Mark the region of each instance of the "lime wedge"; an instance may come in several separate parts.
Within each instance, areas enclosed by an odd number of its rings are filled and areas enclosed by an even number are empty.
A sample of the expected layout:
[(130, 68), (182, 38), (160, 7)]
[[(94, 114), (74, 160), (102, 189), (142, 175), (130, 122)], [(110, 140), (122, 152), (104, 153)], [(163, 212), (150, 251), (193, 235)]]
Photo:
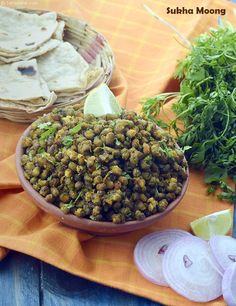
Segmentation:
[(122, 109), (115, 97), (107, 85), (103, 83), (89, 93), (85, 101), (84, 108), (84, 114), (92, 114), (96, 116), (97, 117), (102, 116), (108, 114), (120, 114), (122, 111)]
[(206, 240), (210, 239), (212, 236), (217, 235), (226, 235), (229, 231), (231, 227), (233, 222), (231, 213), (230, 209), (226, 209), (228, 210), (224, 210), (217, 212), (211, 214), (200, 218), (195, 220), (190, 223), (191, 228), (194, 234), (199, 237)]

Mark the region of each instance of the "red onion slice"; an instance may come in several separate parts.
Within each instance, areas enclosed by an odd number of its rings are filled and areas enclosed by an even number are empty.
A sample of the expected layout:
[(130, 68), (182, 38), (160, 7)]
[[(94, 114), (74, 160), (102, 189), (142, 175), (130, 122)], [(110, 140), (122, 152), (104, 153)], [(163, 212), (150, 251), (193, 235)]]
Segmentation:
[(229, 236), (223, 236), (217, 235), (212, 237), (209, 241), (209, 243), (212, 253), (216, 260), (222, 268), (225, 271), (231, 264), (236, 262), (236, 239), (233, 238)]
[(226, 270), (223, 277), (222, 286), (223, 296), (228, 306), (235, 306), (236, 304), (236, 263), (234, 263), (230, 265)]
[(134, 260), (140, 273), (147, 279), (153, 283), (163, 286), (168, 286), (163, 275), (162, 268), (162, 263), (163, 257), (169, 245), (179, 239), (186, 236), (192, 236), (191, 234), (185, 231), (180, 230), (176, 229), (170, 229), (162, 231), (154, 232), (145, 236), (137, 242), (134, 252)]
[(184, 237), (170, 245), (163, 259), (163, 273), (166, 280), (170, 287), (177, 292), (190, 300), (198, 302), (205, 302), (210, 301), (218, 297), (222, 294), (222, 289), (221, 285), (222, 279), (221, 275), (218, 273), (209, 250), (208, 243), (199, 238), (191, 236), (193, 237)]

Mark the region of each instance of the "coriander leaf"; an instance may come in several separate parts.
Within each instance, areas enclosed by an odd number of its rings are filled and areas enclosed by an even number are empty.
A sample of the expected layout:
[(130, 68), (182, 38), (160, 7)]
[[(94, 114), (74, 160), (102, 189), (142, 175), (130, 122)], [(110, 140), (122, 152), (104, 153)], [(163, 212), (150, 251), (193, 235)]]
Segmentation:
[(45, 149), (41, 147), (40, 147), (37, 152), (39, 153), (37, 154), (41, 154), (45, 152)]
[(52, 175), (50, 175), (47, 179), (47, 181), (51, 181), (52, 179)]
[(206, 77), (206, 72), (204, 68), (199, 68), (199, 70), (196, 70), (193, 75), (192, 73), (189, 78), (189, 80), (194, 81), (200, 81)]
[(101, 168), (101, 164), (99, 163), (95, 163), (95, 169), (98, 170)]
[(82, 195), (83, 194), (83, 190), (81, 191), (80, 191), (78, 195), (74, 201), (73, 200), (74, 204), (75, 204)]
[(40, 140), (47, 140), (48, 137), (52, 135), (56, 132), (56, 128), (54, 127), (49, 127), (47, 130), (40, 135)]
[(219, 167), (219, 166), (213, 164), (209, 164), (205, 170), (204, 175), (204, 182), (207, 183), (211, 183), (219, 181), (225, 179), (227, 176), (227, 169)]
[(214, 194), (217, 188), (217, 186), (212, 184), (209, 186), (208, 185), (207, 192), (209, 194)]
[(64, 137), (62, 142), (65, 147), (69, 148), (73, 143), (73, 137), (69, 135)]
[(156, 119), (155, 122), (160, 128), (166, 129), (170, 126), (162, 120), (158, 119)]
[(69, 130), (70, 134), (73, 134), (71, 135), (78, 133), (81, 129), (81, 123), (78, 123), (77, 125)]
[(218, 197), (220, 200), (224, 200), (232, 202), (235, 202), (236, 200), (236, 193), (234, 192), (221, 192), (218, 196)]
[(147, 156), (143, 159), (147, 162), (151, 162), (152, 160), (152, 156), (150, 155)]
[(67, 204), (63, 204), (63, 208), (70, 209), (74, 207), (74, 203), (71, 201), (71, 202)]
[(128, 173), (124, 172), (123, 171), (122, 176), (123, 176), (128, 179), (131, 179), (131, 177)]
[(33, 160), (33, 156), (31, 151), (29, 151), (28, 157), (29, 155), (29, 160), (32, 161)]
[(116, 137), (115, 142), (115, 143), (117, 146), (121, 145), (121, 143)]
[(185, 146), (182, 148), (183, 152), (190, 150), (192, 147), (193, 146)]
[(38, 125), (38, 128), (41, 129), (48, 129), (49, 126), (53, 124), (50, 122), (45, 122), (47, 123), (42, 123)]

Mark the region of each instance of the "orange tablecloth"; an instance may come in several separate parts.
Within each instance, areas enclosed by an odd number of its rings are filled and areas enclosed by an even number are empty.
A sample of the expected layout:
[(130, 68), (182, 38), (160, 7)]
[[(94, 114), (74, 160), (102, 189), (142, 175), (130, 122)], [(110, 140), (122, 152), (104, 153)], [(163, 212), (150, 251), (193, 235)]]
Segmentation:
[[(38, 209), (22, 189), (15, 173), (14, 154), (16, 143), (26, 125), (18, 124), (4, 120), (0, 120), (0, 244), (0, 258), (4, 257), (7, 253), (6, 249), (13, 249), (33, 256), (71, 273), (138, 295), (169, 305), (198, 305), (187, 300), (168, 288), (159, 287), (148, 282), (139, 274), (133, 262), (133, 250), (136, 242), (144, 235), (154, 230), (166, 228), (181, 228), (189, 231), (189, 222), (198, 217), (221, 209), (225, 209), (231, 206), (206, 195), (201, 173), (191, 171), (189, 188), (180, 205), (169, 215), (153, 226), (130, 234), (114, 237), (94, 237), (66, 227), (59, 223), (52, 217)], [(143, 0), (80, 0), (62, 1), (54, 0), (50, 1), (24, 0), (14, 1), (8, 0), (6, 5), (22, 5), (26, 7), (56, 10), (86, 20), (107, 37), (114, 51), (118, 68), (115, 72), (110, 86), (123, 105), (130, 109), (140, 109), (139, 101), (142, 97), (152, 95), (172, 87), (171, 77), (175, 69), (176, 59), (183, 56), (183, 49), (173, 38), (173, 33), (146, 13), (142, 7)], [(228, 17), (232, 19), (232, 10), (234, 5), (225, 0), (210, 1), (206, 0), (191, 1), (169, 0), (167, 5), (165, 0), (144, 0), (160, 15), (177, 27), (181, 33), (190, 38), (217, 23), (217, 16), (203, 15), (166, 15), (167, 6), (193, 8), (197, 6), (208, 8), (226, 8)], [(225, 305), (221, 297), (205, 305)]]

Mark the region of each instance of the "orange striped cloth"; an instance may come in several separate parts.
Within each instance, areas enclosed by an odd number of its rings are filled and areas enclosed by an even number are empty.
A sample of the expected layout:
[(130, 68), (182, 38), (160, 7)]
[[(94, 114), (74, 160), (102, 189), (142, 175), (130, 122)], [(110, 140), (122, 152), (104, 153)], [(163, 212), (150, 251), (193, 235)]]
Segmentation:
[[(202, 181), (202, 174), (191, 170), (189, 188), (184, 198), (178, 207), (170, 214), (151, 227), (128, 234), (114, 237), (94, 237), (62, 225), (53, 218), (40, 210), (34, 205), (28, 195), (22, 190), (15, 171), (14, 151), (18, 139), (26, 125), (12, 123), (5, 120), (0, 120), (0, 247), (0, 259), (7, 255), (7, 249), (11, 249), (28, 254), (66, 271), (89, 279), (104, 284), (172, 306), (193, 305), (198, 304), (187, 300), (168, 288), (159, 287), (145, 280), (138, 272), (133, 262), (133, 250), (136, 242), (146, 234), (158, 229), (173, 228), (179, 228), (189, 230), (189, 223), (196, 218), (232, 206), (219, 202), (215, 198), (206, 196), (206, 189)], [(21, 3), (27, 3), (27, 7), (55, 10), (84, 19), (107, 37), (114, 51), (118, 68), (114, 74), (111, 85), (113, 91), (123, 105), (130, 109), (140, 109), (139, 101), (142, 97), (152, 95), (177, 86), (171, 80), (175, 67), (177, 58), (183, 55), (183, 49), (173, 38), (173, 33), (146, 13), (142, 6), (143, 0), (73, 0), (69, 1), (45, 0), (28, 0)], [(211, 25), (215, 25), (217, 21), (216, 15), (166, 15), (167, 6), (195, 8), (197, 3), (198, 7), (212, 8), (226, 8), (228, 19), (232, 19), (233, 4), (225, 0), (197, 0), (168, 0), (168, 4), (163, 0), (145, 0), (146, 3), (177, 28), (181, 33), (190, 38), (205, 30)], [(221, 298), (205, 304), (217, 306), (226, 305)], [(12, 1), (13, 5), (19, 5), (22, 1)]]

